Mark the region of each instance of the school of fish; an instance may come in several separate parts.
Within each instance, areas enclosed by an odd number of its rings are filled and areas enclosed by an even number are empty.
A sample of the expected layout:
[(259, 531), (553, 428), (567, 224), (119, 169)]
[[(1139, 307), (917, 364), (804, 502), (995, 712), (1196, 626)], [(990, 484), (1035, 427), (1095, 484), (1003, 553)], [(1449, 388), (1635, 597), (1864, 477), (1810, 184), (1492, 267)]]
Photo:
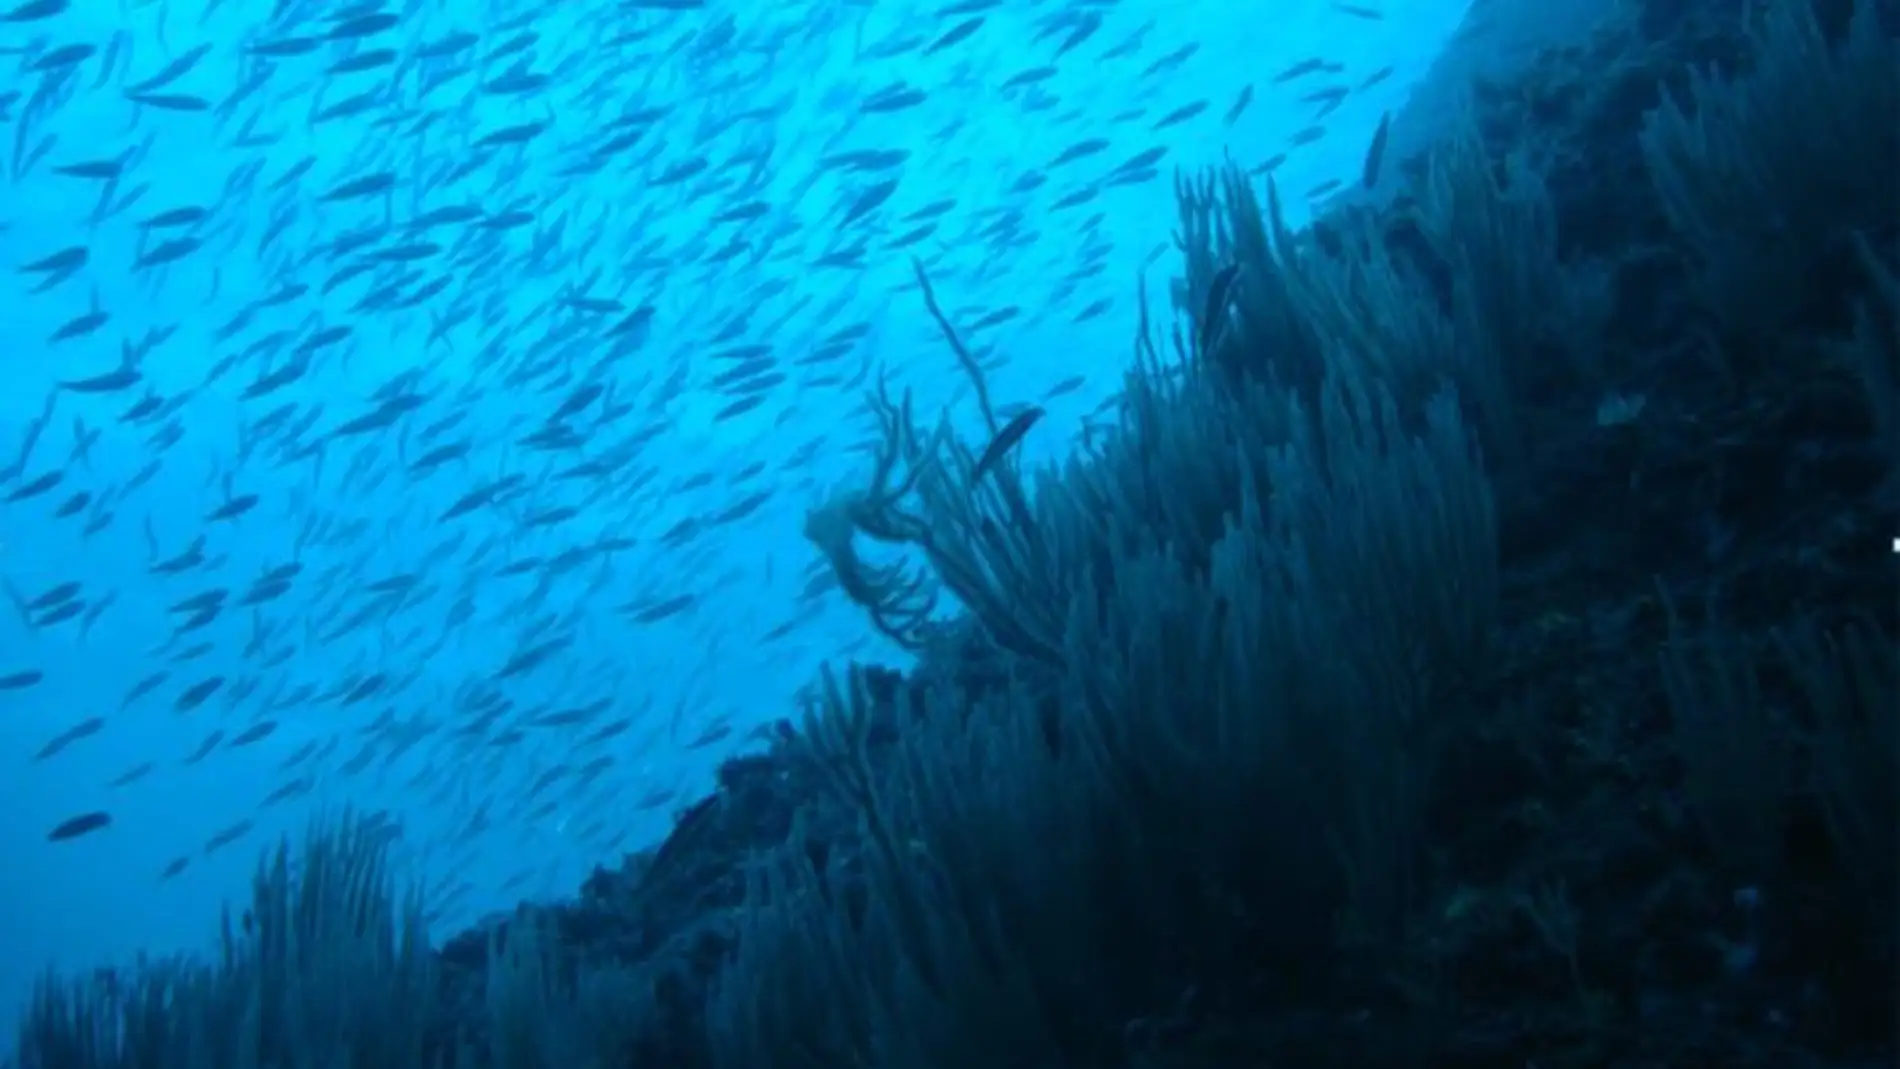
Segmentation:
[[(1337, 48), (1260, 69), (1182, 34), (1175, 6), (1148, 0), (865, 0), (771, 6), (706, 0), (584, 0), (560, 7), (507, 0), (0, 0), (0, 382), (0, 574), (11, 610), (0, 623), (0, 722), (35, 736), (7, 775), (84, 791), (89, 799), (34, 830), (41, 851), (108, 850), (115, 834), (164, 839), (167, 862), (127, 884), (175, 881), (211, 854), (263, 846), (291, 815), (346, 801), (388, 810), (429, 880), (435, 918), (458, 924), (515, 898), (564, 893), (543, 853), (606, 861), (651, 840), (721, 759), (757, 744), (824, 658), (896, 657), (876, 645), (797, 532), (802, 509), (865, 457), (859, 398), (882, 375), (915, 388), (921, 405), (954, 404), (962, 378), (933, 341), (911, 272), (927, 276), (995, 383), (1010, 420), (977, 465), (1110, 418), (1128, 353), (1138, 272), (1167, 277), (1174, 168), (1237, 162), (1299, 202), (1377, 180), (1386, 127), (1363, 121), (1348, 147), (1329, 143), (1329, 120), (1389, 85), (1395, 66), (1351, 45), (1388, 25), (1380, 6), (1310, 0), (1300, 17)], [(200, 836), (149, 820), (162, 785), (220, 764), (268, 768), (269, 788)], [(195, 739), (72, 786), (83, 755), (128, 732)]]

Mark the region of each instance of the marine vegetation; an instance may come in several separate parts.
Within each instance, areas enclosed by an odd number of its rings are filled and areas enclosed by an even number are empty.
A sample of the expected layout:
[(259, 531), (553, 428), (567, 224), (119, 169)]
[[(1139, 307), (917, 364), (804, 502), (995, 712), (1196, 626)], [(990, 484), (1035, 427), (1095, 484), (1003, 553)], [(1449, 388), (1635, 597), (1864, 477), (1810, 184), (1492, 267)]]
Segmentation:
[(1114, 416), (1058, 467), (1025, 464), (1014, 445), (1037, 414), (1000, 409), (942, 287), (916, 264), (917, 308), (971, 388), (942, 411), (873, 380), (863, 468), (814, 502), (804, 530), (869, 626), (917, 658), (907, 672), (854, 662), (825, 671), (763, 752), (730, 760), (661, 846), (595, 872), (573, 901), (530, 906), (433, 949), (418, 937), (425, 898), (391, 869), (376, 819), (339, 813), (262, 862), (248, 910), (225, 918), (219, 955), (45, 983), (22, 1028), (18, 1069), (141, 1069), (236, 1066), (755, 1069), (1236, 1069), (1243, 1067), (1843, 1067), (1895, 1058), (1898, 679), (1893, 561), (1900, 443), (1900, 19), (1890, 4), (1788, 2), (1750, 10), (1653, 6), (1479, 98), (1465, 133), (1405, 162), (1397, 200), (1349, 202), (1295, 232), (1273, 183), (1234, 168), (1179, 174), (1177, 247), (1134, 339)]

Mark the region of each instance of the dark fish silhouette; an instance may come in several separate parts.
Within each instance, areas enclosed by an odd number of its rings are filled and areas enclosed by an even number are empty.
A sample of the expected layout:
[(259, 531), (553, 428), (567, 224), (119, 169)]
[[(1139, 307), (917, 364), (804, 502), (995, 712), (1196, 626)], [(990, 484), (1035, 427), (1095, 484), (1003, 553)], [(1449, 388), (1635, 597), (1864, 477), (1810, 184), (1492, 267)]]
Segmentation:
[(1000, 430), (986, 447), (972, 468), (970, 480), (972, 487), (1022, 439), (1045, 412), (1040, 406), (1031, 406), (1015, 416)]
[(91, 811), (71, 817), (55, 826), (48, 834), (47, 839), (54, 842), (75, 839), (110, 826), (112, 819), (108, 813), (101, 811)]

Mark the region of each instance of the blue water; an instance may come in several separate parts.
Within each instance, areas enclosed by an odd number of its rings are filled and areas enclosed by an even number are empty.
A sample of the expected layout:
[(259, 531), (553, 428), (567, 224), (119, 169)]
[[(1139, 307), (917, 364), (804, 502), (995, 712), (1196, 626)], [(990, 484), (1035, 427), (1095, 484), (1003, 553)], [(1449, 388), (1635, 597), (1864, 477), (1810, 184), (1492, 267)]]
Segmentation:
[[(1165, 309), (1175, 168), (1285, 159), (1274, 172), (1295, 226), (1310, 213), (1305, 193), (1333, 179), (1352, 187), (1380, 115), (1399, 109), (1464, 12), (1461, 0), (1378, 0), (1376, 21), (1318, 0), (999, 4), (969, 38), (928, 55), (887, 46), (954, 26), (938, 2), (741, 4), (662, 12), (614, 2), (362, 4), (106, 0), (0, 26), (0, 392), (0, 498), (59, 471), (48, 492), (0, 504), (0, 576), (23, 603), (77, 581), (77, 615), (50, 624), (0, 605), (0, 673), (42, 672), (40, 682), (0, 692), (0, 1001), (16, 1007), (41, 969), (83, 970), (210, 943), (220, 905), (243, 895), (259, 850), (336, 806), (386, 811), (401, 830), (401, 858), (434, 892), (438, 937), (521, 900), (567, 895), (593, 866), (656, 842), (723, 759), (752, 747), (828, 659), (904, 662), (835, 591), (802, 598), (818, 556), (799, 534), (804, 511), (867, 462), (861, 391), (881, 374), (924, 412), (971, 409), (964, 378), (921, 309), (907, 256), (922, 258), (948, 311), (965, 325), (1012, 304), (1021, 314), (979, 334), (998, 403), (1042, 403), (1049, 412), (1023, 446), (1032, 464), (1066, 456), (1086, 416), (1114, 394), (1131, 353), (1137, 278)], [(720, 421), (714, 349), (769, 344), (785, 377), (754, 410)], [(1051, 205), (1152, 145), (1169, 149), (1155, 177), (1064, 210)], [(383, 262), (323, 293), (326, 282), (367, 255), (332, 243), (385, 227), (368, 251), (426, 239), (441, 249), (416, 262)], [(332, 33), (344, 14), (393, 13), (390, 29), (268, 61), (258, 45)], [(292, 385), (248, 400), (243, 394), (320, 329), (349, 326)], [(576, 440), (553, 452), (521, 443), (586, 381), (604, 393), (565, 422)], [(664, 108), (637, 141), (593, 173), (578, 173), (618, 115)], [(414, 232), (409, 222), (448, 205), (533, 216), (498, 236), (470, 220)], [(112, 373), (125, 349), (161, 334), (123, 392), (80, 392), (57, 385)], [(201, 47), (202, 57), (161, 93), (205, 100), (135, 105), (126, 90)], [(907, 150), (895, 170), (856, 176), (819, 161), (850, 150)], [(395, 393), (420, 405), (373, 434), (333, 434)], [(443, 512), (474, 485), (518, 474), (506, 499), (444, 522)], [(861, 114), (858, 102), (897, 80), (928, 91), (918, 108)], [(762, 493), (756, 512), (683, 541), (664, 533)], [(864, 340), (833, 364), (796, 363), (838, 329), (863, 322)], [(1089, 137), (1110, 146), (1024, 190), (1021, 177)], [(39, 293), (45, 275), (15, 270), (80, 245), (87, 265)], [(907, 214), (954, 199), (929, 238), (891, 249)], [(900, 178), (889, 201), (842, 228), (845, 207), (879, 176)], [(216, 618), (181, 636), (178, 601), (225, 589)], [(336, 185), (382, 170), (395, 176), (388, 195), (325, 202)], [(529, 121), (548, 124), (530, 144), (481, 154), (477, 137)], [(287, 594), (252, 608), (238, 604), (268, 570), (296, 563)], [(509, 657), (548, 635), (566, 643), (533, 669), (496, 681)], [(1317, 120), (1316, 88), (1356, 86), (1386, 67), (1392, 73)], [(625, 465), (607, 476), (557, 476), (632, 439)], [(96, 810), (112, 820), (94, 833), (50, 842), (62, 820)], [(410, 467), (440, 443), (466, 443), (464, 455), (425, 475)], [(476, 43), (446, 60), (419, 60), (420, 49), (466, 30)], [(168, 237), (201, 242), (173, 264), (138, 267)], [(709, 170), (674, 186), (652, 184), (668, 168), (703, 155)], [(524, 70), (547, 83), (511, 96), (481, 85)], [(325, 72), (380, 47), (395, 61), (360, 73)], [(323, 108), (375, 89), (361, 114), (312, 121)], [(1058, 61), (1050, 50), (1095, 13), (1100, 28)], [(201, 706), (181, 711), (179, 694), (213, 676), (225, 681)], [(39, 760), (50, 740), (92, 717), (100, 729)], [(110, 317), (91, 334), (48, 341), (93, 308)], [(1279, 84), (1273, 76), (1313, 57), (1338, 67)], [(1030, 88), (1001, 89), (1013, 75), (1048, 62), (1056, 71)], [(608, 340), (608, 326), (644, 305), (651, 322)], [(691, 606), (648, 624), (635, 615), (684, 594)], [(144, 225), (190, 205), (208, 210), (194, 225)], [(854, 243), (866, 246), (858, 266), (812, 266)], [(1207, 109), (1159, 132), (1159, 117), (1199, 99)], [(69, 68), (47, 59), (69, 44), (98, 49)], [(482, 692), (514, 703), (487, 721), (473, 703)], [(201, 563), (155, 573), (203, 537)], [(380, 689), (352, 705), (338, 695), (380, 674)], [(256, 506), (228, 520), (206, 517), (245, 494)], [(714, 221), (748, 202), (765, 205), (759, 219)], [(377, 285), (394, 282), (396, 301), (361, 308)], [(269, 737), (235, 748), (232, 740), (268, 720)], [(1294, 148), (1288, 139), (1319, 121), (1325, 136)], [(21, 443), (50, 402), (51, 414), (29, 453)], [(584, 784), (578, 767), (603, 754), (612, 760)], [(533, 563), (588, 549), (572, 569)], [(121, 165), (117, 179), (86, 176), (99, 161)], [(624, 718), (610, 742), (584, 740)], [(156, 413), (124, 418), (148, 394)], [(1064, 280), (1093, 255), (1101, 270)]]

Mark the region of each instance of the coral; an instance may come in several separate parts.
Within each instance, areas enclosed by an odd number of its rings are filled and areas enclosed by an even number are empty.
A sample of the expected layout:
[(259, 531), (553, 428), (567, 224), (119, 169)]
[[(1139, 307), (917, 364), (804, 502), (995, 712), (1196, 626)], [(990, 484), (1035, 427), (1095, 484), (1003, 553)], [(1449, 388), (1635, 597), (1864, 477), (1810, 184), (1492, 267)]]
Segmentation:
[(611, 1069), (628, 1064), (641, 1036), (651, 1030), (652, 993), (641, 989), (638, 973), (630, 967), (584, 960), (563, 944), (546, 919), (527, 912), (491, 937), (487, 956), (486, 1033), (481, 1039), (482, 1056), (467, 1052), (468, 1036), (461, 1037), (464, 1052), (455, 1064), (477, 1062), (501, 1069), (536, 1069), (560, 1065), (572, 1069)]
[(1836, 358), (1855, 366), (1863, 383), (1865, 400), (1882, 438), (1888, 461), (1900, 471), (1900, 274), (1877, 253), (1864, 235), (1854, 235), (1855, 255), (1866, 275), (1870, 292), (1857, 311), (1852, 339), (1837, 346)]
[[(1413, 433), (1364, 349), (1329, 345), (1313, 398), (1195, 365), (1163, 366), (1146, 336), (1129, 394), (1138, 399), (1092, 460), (1094, 497), (1079, 503), (1064, 479), (1042, 478), (1032, 502), (1013, 463), (978, 483), (946, 417), (921, 447), (905, 406), (871, 395), (884, 437), (855, 525), (915, 548), (1014, 662), (1007, 686), (972, 694), (952, 680), (932, 683), (881, 771), (867, 756), (871, 706), (862, 685), (828, 683), (803, 732), (861, 830), (857, 872), (819, 867), (798, 844), (762, 863), (710, 1031), (720, 1066), (1049, 1064), (1126, 1055), (1127, 1025), (1167, 1009), (1199, 983), (1212, 998), (1250, 981), (1250, 960), (1320, 968), (1348, 936), (1362, 946), (1402, 937), (1422, 890), (1422, 817), (1438, 754), (1472, 714), (1460, 692), (1482, 658), (1497, 600), (1495, 517), (1487, 481), (1452, 387), (1422, 400)], [(1230, 458), (1232, 482), (1215, 482), (1202, 506), (1221, 520), (1173, 528), (1128, 500), (1213, 457)], [(1161, 436), (1179, 441), (1180, 469), (1158, 468), (1146, 445)], [(888, 480), (900, 455), (911, 473), (893, 489)], [(821, 974), (822, 1006), (804, 979)]]
[(1900, 208), (1893, 195), (1900, 175), (1900, 46), (1892, 32), (1893, 13), (1872, 0), (1858, 3), (1842, 41), (1830, 43), (1815, 9), (1807, 2), (1766, 4), (1750, 35), (1753, 70), (1731, 79), (1709, 71), (1693, 77), (1685, 94), (1672, 94), (1645, 119), (1641, 140), (1647, 167), (1669, 222), (1695, 258), (1694, 282), (1702, 308), (1730, 338), (1775, 337), (1825, 307), (1841, 291), (1840, 274), (1852, 269), (1850, 241), (1859, 233), (1890, 241), (1900, 230)]
[(41, 985), (25, 1018), (17, 1059), (20, 1069), (76, 1067), (126, 1069), (267, 1066), (361, 1069), (434, 1064), (428, 1054), (439, 1023), (435, 993), (436, 964), (424, 938), (419, 895), (396, 887), (389, 869), (385, 827), (346, 813), (316, 823), (294, 852), (287, 844), (262, 861), (254, 879), (250, 908), (235, 918), (227, 914), (215, 964), (183, 959), (69, 982), (50, 977)]

